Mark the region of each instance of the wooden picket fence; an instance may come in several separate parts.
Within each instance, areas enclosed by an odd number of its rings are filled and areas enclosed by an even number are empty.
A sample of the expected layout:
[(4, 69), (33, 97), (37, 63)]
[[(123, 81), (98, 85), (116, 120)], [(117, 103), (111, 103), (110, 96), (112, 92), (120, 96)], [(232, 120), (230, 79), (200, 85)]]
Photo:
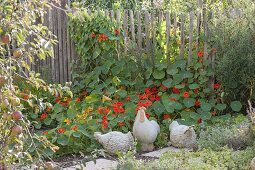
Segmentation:
[[(157, 45), (157, 39), (164, 40), (164, 44), (166, 48), (166, 53), (168, 64), (170, 64), (171, 49), (171, 45), (174, 41), (179, 43), (179, 53), (180, 57), (188, 59), (188, 64), (192, 59), (192, 53), (199, 51), (199, 44), (203, 44), (203, 49), (204, 54), (203, 59), (204, 61), (209, 60), (214, 68), (214, 55), (209, 55), (207, 42), (210, 35), (209, 28), (205, 11), (202, 7), (202, 1), (198, 0), (198, 11), (192, 11), (187, 14), (178, 14), (167, 11), (137, 11), (127, 10), (121, 11), (105, 10), (105, 15), (109, 17), (111, 20), (115, 20), (123, 31), (124, 44), (122, 48), (118, 43), (119, 54), (124, 53), (135, 52), (139, 55), (146, 54), (153, 56), (153, 52)], [(57, 37), (58, 43), (54, 48), (54, 58), (49, 57), (44, 61), (37, 60), (34, 65), (33, 63), (32, 69), (41, 73), (44, 78), (56, 83), (63, 83), (71, 80), (72, 63), (78, 56), (75, 50), (75, 46), (71, 40), (68, 31), (67, 22), (68, 24), (68, 18), (65, 11), (59, 8), (53, 7), (45, 17), (44, 25), (48, 27)], [(158, 26), (162, 24), (165, 21), (165, 33), (161, 34), (157, 31)], [(203, 40), (198, 38), (202, 32), (204, 36)], [(181, 37), (178, 39), (175, 37)]]

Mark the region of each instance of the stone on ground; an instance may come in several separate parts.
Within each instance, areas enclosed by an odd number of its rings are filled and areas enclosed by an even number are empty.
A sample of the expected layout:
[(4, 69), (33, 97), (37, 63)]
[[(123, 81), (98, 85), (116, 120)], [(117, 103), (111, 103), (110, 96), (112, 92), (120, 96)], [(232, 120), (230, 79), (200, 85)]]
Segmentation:
[(96, 164), (92, 161), (86, 163), (86, 166), (82, 165), (78, 165), (66, 168), (63, 169), (65, 170), (74, 170), (78, 169), (87, 170), (111, 170), (116, 168), (118, 163), (117, 162), (117, 161), (110, 160), (104, 159), (97, 159), (96, 162)]

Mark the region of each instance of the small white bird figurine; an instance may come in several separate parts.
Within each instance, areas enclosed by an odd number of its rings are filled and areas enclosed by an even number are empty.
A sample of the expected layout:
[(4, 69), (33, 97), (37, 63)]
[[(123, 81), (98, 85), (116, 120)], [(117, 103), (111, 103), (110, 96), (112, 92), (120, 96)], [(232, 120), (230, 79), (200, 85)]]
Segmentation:
[(179, 125), (180, 124), (176, 121), (174, 121), (170, 124), (169, 128), (170, 132), (170, 141), (171, 145), (176, 146), (174, 147), (185, 148), (194, 148), (196, 145), (196, 140), (197, 136), (194, 130), (193, 126)]
[(148, 120), (145, 113), (146, 108), (145, 107), (141, 107), (138, 111), (138, 113), (137, 113), (133, 127), (133, 134), (136, 139), (137, 137), (138, 142), (140, 142), (142, 146), (141, 150), (144, 151), (152, 151), (154, 148), (154, 143), (160, 131), (160, 128), (157, 122), (153, 120), (151, 121)]
[(129, 150), (134, 148), (134, 139), (131, 133), (132, 132), (129, 132), (126, 134), (116, 131), (115, 131), (104, 134), (101, 134), (101, 132), (96, 132), (95, 131), (94, 136), (99, 143), (103, 145), (104, 149), (109, 153), (112, 154), (116, 154), (117, 151), (122, 152), (126, 152)]

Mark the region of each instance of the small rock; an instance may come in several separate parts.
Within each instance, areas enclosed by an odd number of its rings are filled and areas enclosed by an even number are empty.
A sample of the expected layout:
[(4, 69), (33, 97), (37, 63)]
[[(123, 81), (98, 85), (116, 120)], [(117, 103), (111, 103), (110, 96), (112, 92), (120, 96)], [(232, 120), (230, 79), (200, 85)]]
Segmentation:
[(255, 157), (254, 157), (251, 162), (251, 166), (250, 164), (251, 167), (251, 170), (255, 170)]

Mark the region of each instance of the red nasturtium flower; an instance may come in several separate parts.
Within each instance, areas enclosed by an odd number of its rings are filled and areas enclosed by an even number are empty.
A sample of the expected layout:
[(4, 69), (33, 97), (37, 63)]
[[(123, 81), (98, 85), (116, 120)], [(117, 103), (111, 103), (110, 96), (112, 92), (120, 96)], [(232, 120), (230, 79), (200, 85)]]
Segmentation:
[(123, 106), (123, 102), (117, 102), (118, 107), (119, 106)]
[(125, 98), (125, 101), (130, 101), (130, 96), (129, 96)]
[(201, 124), (203, 122), (202, 118), (199, 118), (197, 121), (198, 124)]
[(180, 94), (180, 92), (178, 88), (174, 87), (173, 86), (172, 91), (174, 94)]
[(168, 114), (164, 114), (163, 117), (164, 120), (170, 119), (172, 117)]
[(103, 114), (103, 108), (99, 107), (97, 110), (97, 111), (99, 114)]
[(188, 98), (190, 96), (189, 93), (190, 92), (185, 91), (183, 94), (184, 99), (185, 98)]
[(107, 114), (110, 112), (110, 108), (107, 108), (107, 107), (103, 109), (103, 111), (106, 115)]
[(121, 128), (121, 126), (125, 126), (125, 122), (118, 122), (118, 124)]
[(214, 89), (219, 89), (220, 88), (220, 84), (219, 83), (215, 83), (214, 85)]
[(115, 31), (114, 29), (115, 35), (119, 35), (120, 34), (120, 30), (119, 29), (115, 29)]
[(195, 106), (198, 107), (201, 105), (200, 101), (196, 100), (195, 102)]
[(39, 119), (40, 121), (41, 119), (41, 121), (47, 117), (47, 114), (44, 112), (43, 112)]
[(102, 128), (104, 129), (108, 128), (108, 121), (106, 116), (103, 116), (102, 121)]
[(199, 93), (199, 89), (197, 87), (195, 90), (194, 88), (194, 93), (197, 94)]
[(197, 54), (198, 57), (203, 57), (203, 52), (201, 51), (200, 50)]
[(58, 127), (57, 132), (61, 134), (65, 132), (65, 129), (63, 128), (59, 128)]
[(73, 126), (72, 126), (71, 130), (75, 131), (79, 128), (77, 127), (79, 126), (75, 125)]
[(44, 135), (47, 135), (48, 133), (49, 132), (45, 131), (41, 133)]
[(96, 36), (96, 34), (95, 33), (91, 33), (90, 36), (91, 38), (95, 38)]
[(80, 98), (77, 98), (76, 101), (77, 104), (81, 102)]
[(98, 40), (100, 42), (108, 40), (108, 37), (106, 35), (102, 33), (102, 34), (99, 35)]

